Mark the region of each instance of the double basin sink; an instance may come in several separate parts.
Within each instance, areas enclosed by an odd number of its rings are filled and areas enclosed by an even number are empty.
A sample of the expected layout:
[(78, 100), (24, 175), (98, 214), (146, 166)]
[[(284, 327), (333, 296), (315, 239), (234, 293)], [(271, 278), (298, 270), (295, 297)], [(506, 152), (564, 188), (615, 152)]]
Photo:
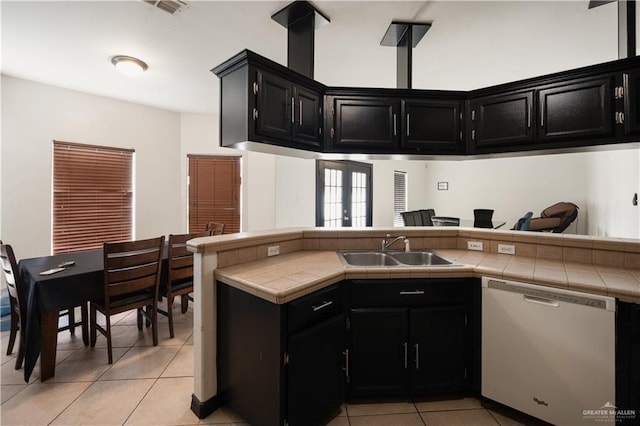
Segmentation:
[(368, 267), (383, 266), (387, 267), (400, 266), (457, 266), (458, 264), (450, 261), (430, 251), (412, 251), (408, 252), (390, 251), (379, 251), (373, 250), (371, 251), (338, 251), (338, 255), (346, 266), (363, 266)]

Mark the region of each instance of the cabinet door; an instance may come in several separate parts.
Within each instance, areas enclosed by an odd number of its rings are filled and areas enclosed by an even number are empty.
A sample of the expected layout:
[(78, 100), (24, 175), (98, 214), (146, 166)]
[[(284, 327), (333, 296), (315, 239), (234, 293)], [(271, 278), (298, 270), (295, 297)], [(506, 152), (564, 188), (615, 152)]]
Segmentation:
[(416, 308), (410, 311), (410, 370), (410, 391), (414, 394), (423, 394), (432, 392), (461, 391), (467, 389), (468, 364), (467, 347), (470, 341), (467, 324), (466, 311), (464, 306)]
[(403, 134), (400, 143), (401, 147), (419, 151), (427, 150), (434, 153), (447, 152), (459, 152), (462, 138), (460, 127), (461, 102), (456, 100), (404, 100), (402, 104)]
[(295, 110), (293, 133), (293, 141), (306, 145), (317, 147), (321, 146), (321, 139), (320, 130), (322, 121), (321, 116), (321, 104), (322, 106), (321, 96), (317, 93), (299, 86), (294, 86)]
[(349, 391), (351, 396), (386, 395), (386, 396), (406, 394), (408, 387), (408, 351), (408, 310), (403, 308), (391, 308), (389, 309), (352, 309), (350, 315), (350, 325), (351, 345), (349, 349)]
[(588, 81), (540, 90), (538, 95), (539, 121), (538, 140), (542, 142), (557, 139), (568, 140), (576, 138), (588, 138), (613, 136), (614, 128), (612, 82), (611, 76)]
[(640, 103), (640, 70), (635, 70), (623, 73), (624, 101), (624, 135), (635, 135), (640, 134), (640, 108), (637, 107)]
[(471, 137), (473, 145), (477, 148), (516, 145), (525, 145), (533, 142), (532, 117), (533, 91), (522, 92), (479, 98), (471, 101), (470, 106), (471, 111), (472, 131)]
[(288, 341), (289, 362), (288, 366), (287, 417), (289, 426), (321, 424), (340, 412), (341, 405), (344, 399), (345, 363), (345, 318), (343, 314), (332, 318), (291, 336)]
[(399, 101), (392, 99), (382, 99), (378, 98), (368, 99), (364, 98), (352, 99), (346, 99), (336, 98), (334, 102), (334, 132), (333, 143), (336, 148), (348, 148), (352, 151), (356, 148), (365, 152), (374, 152), (382, 150), (389, 151), (397, 146), (399, 125), (398, 118), (398, 111)]
[(289, 140), (291, 137), (293, 114), (290, 107), (293, 107), (292, 98), (293, 95), (291, 83), (285, 79), (263, 71), (257, 71), (258, 75), (258, 81), (257, 106), (258, 114), (256, 122), (256, 133), (266, 136)]

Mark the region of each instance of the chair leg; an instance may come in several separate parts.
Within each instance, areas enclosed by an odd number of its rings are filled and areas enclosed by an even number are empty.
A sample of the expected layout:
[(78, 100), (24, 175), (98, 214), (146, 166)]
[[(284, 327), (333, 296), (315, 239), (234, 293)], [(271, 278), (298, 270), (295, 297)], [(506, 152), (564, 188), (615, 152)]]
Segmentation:
[(139, 331), (142, 331), (143, 326), (141, 325), (143, 324), (142, 319), (142, 313), (141, 308), (139, 308), (136, 310), (137, 316), (137, 327)]
[(22, 368), (23, 363), (25, 355), (25, 351), (22, 337), (22, 333), (21, 331), (20, 341), (19, 339), (18, 348), (18, 354), (16, 360), (15, 369), (18, 370)]
[(189, 297), (187, 294), (181, 296), (181, 312), (182, 314), (186, 313), (188, 309)]
[(68, 318), (68, 325), (70, 334), (75, 334), (75, 308), (70, 308), (69, 307), (67, 316)]
[(112, 347), (111, 330), (110, 321), (110, 317), (109, 315), (105, 315), (106, 326), (105, 328), (106, 332), (106, 336), (108, 349), (108, 363), (111, 364), (113, 363)]
[(151, 305), (147, 307), (147, 312), (151, 311), (151, 322), (152, 330), (153, 342), (153, 346), (157, 346), (158, 344), (158, 334), (157, 313), (157, 302), (156, 300), (156, 305), (152, 306)]
[(172, 297), (167, 297), (167, 312), (168, 320), (169, 324), (170, 338), (174, 338), (174, 334), (173, 313), (173, 306), (174, 298)]
[[(20, 321), (19, 317), (13, 310), (13, 306), (11, 306), (12, 311), (10, 317), (10, 333), (8, 345), (6, 355), (10, 355), (13, 351), (18, 329), (19, 329), (19, 321)], [(22, 330), (21, 333), (22, 335)]]
[(89, 342), (91, 347), (95, 347), (97, 335), (96, 336), (97, 326), (96, 310), (95, 306), (91, 305), (90, 308), (90, 331)]
[(81, 320), (82, 336), (84, 345), (87, 346), (89, 345), (89, 339), (88, 322), (89, 324), (88, 318), (88, 314), (87, 305), (88, 304), (84, 303), (81, 306)]

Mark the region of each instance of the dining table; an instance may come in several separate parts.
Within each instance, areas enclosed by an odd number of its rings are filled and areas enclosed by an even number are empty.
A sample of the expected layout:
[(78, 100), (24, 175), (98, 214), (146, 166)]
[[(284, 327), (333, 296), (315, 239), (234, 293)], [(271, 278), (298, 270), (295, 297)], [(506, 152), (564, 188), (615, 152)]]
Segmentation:
[[(82, 323), (82, 337), (85, 345), (89, 345), (89, 336), (87, 308), (89, 302), (104, 298), (104, 270), (103, 249), (95, 249), (19, 260), (19, 270), (25, 289), (26, 309), (23, 314), (25, 315), (25, 327), (23, 341), (25, 347), (24, 378), (27, 383), (40, 356), (40, 380), (45, 381), (54, 377), (55, 371), (59, 311), (80, 306), (83, 314)], [(165, 243), (160, 284), (165, 285), (167, 273), (167, 247)], [(74, 263), (57, 272), (47, 274), (43, 272), (58, 268), (68, 262)]]

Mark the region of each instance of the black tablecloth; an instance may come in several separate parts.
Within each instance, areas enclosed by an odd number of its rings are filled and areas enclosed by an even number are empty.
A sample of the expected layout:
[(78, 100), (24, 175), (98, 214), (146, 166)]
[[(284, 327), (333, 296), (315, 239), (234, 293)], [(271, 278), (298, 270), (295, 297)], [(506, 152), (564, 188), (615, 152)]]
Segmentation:
[[(73, 308), (89, 301), (101, 298), (103, 294), (103, 254), (102, 249), (82, 252), (71, 253), (21, 260), (18, 265), (25, 288), (27, 306), (24, 312), (26, 327), (24, 331), (25, 357), (24, 374), (27, 383), (41, 351), (41, 331), (40, 326), (41, 312), (55, 309), (60, 310)], [(40, 275), (40, 272), (53, 268), (66, 261), (74, 260), (76, 265), (68, 267), (63, 271), (50, 275)]]

